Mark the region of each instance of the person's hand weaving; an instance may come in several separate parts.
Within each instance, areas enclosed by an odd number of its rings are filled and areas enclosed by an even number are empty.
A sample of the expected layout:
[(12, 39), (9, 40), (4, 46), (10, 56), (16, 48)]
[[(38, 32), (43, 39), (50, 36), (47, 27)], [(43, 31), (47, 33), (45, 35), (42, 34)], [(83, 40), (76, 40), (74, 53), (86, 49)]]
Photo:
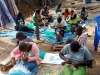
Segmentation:
[(67, 64), (72, 64), (70, 60), (69, 59), (65, 62), (67, 62)]
[(61, 65), (65, 65), (67, 63), (65, 61), (61, 63)]
[(81, 63), (77, 62), (72, 64), (74, 65), (72, 66), (77, 67), (81, 65), (79, 64)]
[(15, 65), (16, 63), (14, 56), (13, 58), (12, 56), (11, 61), (12, 65)]
[(69, 59), (61, 63), (61, 65), (70, 64), (72, 64), (70, 60)]
[(23, 53), (22, 60), (26, 62), (28, 61), (28, 57), (26, 57)]

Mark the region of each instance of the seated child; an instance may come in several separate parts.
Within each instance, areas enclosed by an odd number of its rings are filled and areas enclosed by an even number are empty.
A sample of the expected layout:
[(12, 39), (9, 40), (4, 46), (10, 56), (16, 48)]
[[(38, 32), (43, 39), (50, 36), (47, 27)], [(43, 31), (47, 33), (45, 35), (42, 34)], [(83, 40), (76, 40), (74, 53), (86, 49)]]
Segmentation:
[(81, 26), (77, 26), (79, 27), (76, 27), (75, 32), (77, 36), (77, 39), (76, 40), (82, 45), (86, 46), (87, 40), (87, 34), (84, 34), (83, 32), (83, 28)]
[(70, 15), (70, 13), (68, 9), (66, 9), (64, 10), (66, 11), (61, 14), (64, 15), (65, 19)]
[(71, 9), (70, 14), (69, 16), (73, 16), (75, 14), (73, 9), (72, 11)]
[(49, 11), (47, 7), (48, 6), (44, 6), (44, 10), (43, 8), (41, 12), (42, 18), (43, 19), (47, 19), (50, 23), (53, 19), (52, 20), (52, 16), (49, 15)]
[[(33, 64), (39, 65), (41, 63), (41, 59), (39, 57), (39, 49), (37, 45), (35, 43), (31, 42), (20, 42), (19, 46), (16, 47), (11, 53), (11, 57), (10, 61), (6, 64), (5, 65), (1, 64), (0, 65), (0, 70), (3, 71), (7, 71), (8, 70), (15, 65), (17, 61), (21, 59), (25, 62), (33, 62)], [(20, 52), (21, 52), (21, 55), (18, 57), (17, 53)]]
[(37, 14), (38, 20), (38, 24), (41, 26), (45, 25), (42, 23), (41, 13), (40, 15), (40, 10), (38, 9), (36, 9), (35, 12), (32, 17), (32, 22), (33, 20), (34, 25), (36, 25), (35, 22), (36, 24), (36, 19), (35, 14)]
[[(80, 9), (78, 13), (81, 19), (80, 23), (84, 23), (85, 20), (87, 20), (88, 14), (88, 13), (85, 7), (82, 7), (81, 11)], [(92, 37), (91, 36), (87, 34), (88, 37)]]
[(31, 29), (26, 26), (25, 27), (25, 23), (24, 18), (21, 12), (19, 12), (17, 16), (16, 15), (14, 19), (16, 24), (15, 29), (17, 31), (24, 31), (33, 33), (34, 31), (34, 29)]
[(58, 43), (62, 38), (64, 35), (64, 31), (66, 28), (66, 21), (64, 19), (63, 21), (61, 17), (58, 17), (57, 20), (54, 21), (53, 26), (55, 27), (56, 39)]
[[(70, 75), (68, 74), (73, 75), (86, 75), (86, 66), (91, 66), (92, 64), (93, 57), (92, 56), (88, 49), (84, 46), (79, 44), (79, 42), (77, 41), (73, 41), (69, 44), (66, 44), (63, 48), (59, 54), (59, 55), (61, 58), (62, 59), (65, 61), (60, 64), (65, 65), (64, 67), (63, 74), (64, 75)], [(73, 69), (71, 69), (71, 67), (64, 64), (71, 64), (77, 69), (73, 71)]]
[(49, 12), (47, 6), (44, 6), (44, 9), (42, 9), (41, 14), (43, 16), (48, 16), (49, 14)]
[(22, 42), (33, 42), (33, 41), (30, 37), (25, 35), (21, 32), (17, 32), (16, 36), (17, 42), (17, 47), (19, 43)]
[(72, 35), (75, 31), (75, 29), (78, 25), (80, 21), (80, 19), (77, 15), (77, 14), (72, 15), (74, 16), (69, 17), (68, 22), (71, 26), (71, 29)]
[[(87, 39), (87, 35), (83, 33), (81, 32), (83, 32), (83, 28), (81, 26), (77, 26), (79, 27), (76, 27), (75, 32), (77, 36), (76, 40), (82, 45), (86, 46)], [(55, 51), (59, 51), (65, 46), (54, 46), (54, 45), (50, 48), (53, 48), (51, 49)], [(74, 40), (72, 39), (68, 39), (66, 42), (66, 44), (68, 44), (72, 42)]]
[(80, 12), (78, 13), (80, 17), (83, 22), (86, 20), (87, 20), (88, 14), (87, 9), (86, 11), (85, 7), (82, 7), (82, 9), (78, 11)]
[(68, 21), (74, 14), (74, 10), (71, 10), (69, 13), (71, 14), (67, 16), (69, 17), (67, 18), (66, 19), (67, 23)]
[(57, 13), (62, 11), (60, 8), (62, 4), (61, 3), (59, 4), (55, 7), (55, 9), (56, 15)]

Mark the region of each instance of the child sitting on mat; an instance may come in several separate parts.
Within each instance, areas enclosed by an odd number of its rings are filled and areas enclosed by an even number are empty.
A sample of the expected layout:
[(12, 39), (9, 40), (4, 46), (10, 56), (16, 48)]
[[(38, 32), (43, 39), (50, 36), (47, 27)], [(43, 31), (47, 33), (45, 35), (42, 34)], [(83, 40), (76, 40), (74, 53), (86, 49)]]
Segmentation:
[[(87, 35), (83, 33), (83, 28), (81, 26), (77, 26), (79, 27), (76, 27), (75, 32), (77, 36), (76, 40), (82, 45), (86, 46), (87, 39)], [(50, 48), (55, 51), (59, 51), (65, 46), (56, 46), (54, 45)], [(66, 44), (70, 43), (74, 40), (72, 39), (68, 39), (66, 42)]]
[(86, 46), (87, 40), (87, 34), (84, 34), (83, 32), (83, 28), (81, 26), (77, 26), (75, 30), (76, 36), (77, 34), (77, 39), (76, 40), (82, 45)]
[(40, 10), (38, 9), (36, 9), (35, 12), (32, 17), (32, 21), (34, 24), (35, 26), (36, 24), (36, 18), (35, 14), (37, 14), (38, 20), (38, 22), (39, 26), (43, 26), (44, 24), (42, 22), (41, 13), (40, 15)]
[[(25, 62), (33, 62), (33, 64), (38, 65), (41, 63), (41, 59), (39, 57), (39, 49), (37, 45), (35, 43), (31, 42), (20, 42), (19, 46), (16, 47), (11, 53), (11, 57), (10, 61), (6, 64), (5, 65), (1, 64), (0, 65), (0, 70), (3, 71), (7, 71), (8, 70), (15, 65), (18, 60), (21, 59)], [(22, 53), (19, 57), (17, 56), (18, 52), (21, 52)]]
[(17, 47), (19, 43), (23, 41), (24, 42), (33, 42), (33, 41), (30, 37), (25, 35), (21, 32), (17, 32), (16, 36), (17, 42)]
[(66, 11), (61, 14), (64, 15), (66, 21), (66, 17), (67, 19), (70, 14), (69, 10), (67, 9), (64, 10)]
[(47, 7), (48, 6), (44, 6), (44, 10), (43, 8), (41, 12), (42, 18), (43, 19), (47, 19), (49, 21), (47, 22), (52, 22), (53, 21), (52, 16), (49, 15), (49, 11)]
[(54, 21), (53, 25), (55, 28), (56, 38), (57, 42), (61, 42), (60, 41), (64, 35), (64, 31), (66, 28), (66, 21), (64, 20), (60, 17), (58, 17), (57, 20)]
[(22, 31), (34, 33), (34, 29), (29, 28), (26, 26), (25, 25), (24, 17), (23, 16), (21, 12), (19, 12), (18, 15), (16, 15), (14, 19), (16, 24), (15, 29), (17, 31)]
[(67, 22), (69, 25), (70, 23), (72, 35), (75, 31), (76, 26), (77, 27), (80, 22), (80, 19), (78, 15), (77, 17), (77, 14), (72, 15), (74, 16), (69, 17), (68, 21)]
[(82, 7), (82, 9), (78, 11), (80, 12), (78, 13), (80, 17), (83, 22), (86, 20), (87, 20), (88, 14), (87, 9), (86, 11), (85, 7)]
[[(66, 65), (64, 66), (63, 75), (86, 75), (86, 66), (91, 66), (92, 64), (93, 57), (92, 56), (88, 49), (84, 46), (78, 43), (80, 42), (77, 41), (72, 41), (71, 43), (64, 46), (59, 55), (61, 58), (62, 59), (65, 61), (61, 63), (63, 64), (61, 65)], [(75, 70), (74, 68), (74, 70), (70, 68), (70, 66), (64, 64), (71, 64), (77, 69)]]

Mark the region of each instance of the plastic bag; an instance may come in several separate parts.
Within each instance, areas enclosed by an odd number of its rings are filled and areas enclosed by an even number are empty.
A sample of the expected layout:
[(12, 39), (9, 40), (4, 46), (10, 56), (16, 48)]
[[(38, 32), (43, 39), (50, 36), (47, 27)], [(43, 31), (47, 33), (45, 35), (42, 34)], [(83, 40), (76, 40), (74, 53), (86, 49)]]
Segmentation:
[(32, 75), (30, 71), (28, 70), (27, 69), (27, 68), (20, 64), (17, 65), (13, 67), (15, 68), (13, 68), (8, 72), (10, 73), (6, 75)]
[(66, 65), (64, 67), (63, 74), (61, 75), (86, 75), (86, 67), (82, 66), (78, 66), (76, 70), (72, 70), (71, 71), (70, 66)]
[(46, 30), (45, 32), (45, 36), (50, 37), (54, 36), (54, 32), (49, 30)]
[(35, 28), (33, 23), (31, 22), (25, 25), (27, 26), (27, 27), (31, 29), (34, 29)]
[(24, 62), (20, 59), (16, 64), (9, 72), (7, 75), (32, 75), (38, 71), (38, 67), (32, 62)]
[(71, 27), (68, 23), (66, 26), (65, 32), (69, 32), (71, 28)]
[(42, 59), (44, 59), (45, 54), (46, 54), (43, 50), (39, 50), (39, 57)]

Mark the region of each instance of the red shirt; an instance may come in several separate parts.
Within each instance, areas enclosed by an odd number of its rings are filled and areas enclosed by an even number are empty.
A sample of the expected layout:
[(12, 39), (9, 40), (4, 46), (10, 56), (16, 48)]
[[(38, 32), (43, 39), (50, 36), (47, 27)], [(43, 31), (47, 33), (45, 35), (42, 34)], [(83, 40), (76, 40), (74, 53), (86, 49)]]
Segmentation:
[(67, 17), (71, 14), (68, 12), (69, 13), (64, 12), (64, 16)]

